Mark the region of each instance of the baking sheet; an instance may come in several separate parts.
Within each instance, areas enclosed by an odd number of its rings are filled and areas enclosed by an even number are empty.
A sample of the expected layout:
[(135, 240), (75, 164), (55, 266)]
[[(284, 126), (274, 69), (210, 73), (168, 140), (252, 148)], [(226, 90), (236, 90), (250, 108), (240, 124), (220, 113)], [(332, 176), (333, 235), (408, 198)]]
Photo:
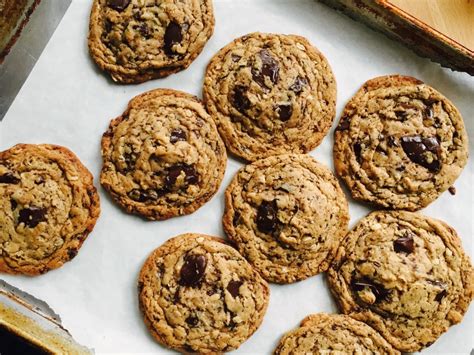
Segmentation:
[[(474, 79), (465, 74), (452, 72), (417, 56), (402, 46), (395, 43), (313, 0), (215, 0), (216, 29), (214, 35), (196, 61), (185, 71), (164, 79), (133, 86), (121, 86), (113, 83), (97, 69), (89, 57), (86, 40), (91, 0), (74, 0), (68, 11), (0, 126), (0, 151), (18, 143), (53, 143), (67, 146), (75, 152), (95, 176), (97, 185), (101, 165), (100, 139), (110, 120), (123, 112), (129, 99), (141, 92), (159, 87), (179, 89), (200, 96), (205, 66), (216, 51), (236, 37), (254, 31), (293, 33), (305, 36), (326, 55), (334, 71), (338, 87), (337, 113), (338, 117), (344, 105), (364, 81), (375, 76), (396, 73), (412, 75), (435, 87), (451, 99), (463, 114), (471, 142), (474, 142)], [(212, 200), (192, 215), (159, 222), (148, 222), (136, 216), (124, 214), (100, 187), (102, 213), (94, 230), (75, 259), (59, 269), (34, 278), (0, 275), (6, 281), (48, 302), (53, 309), (61, 315), (64, 325), (80, 343), (94, 348), (97, 353), (168, 353), (166, 349), (156, 344), (146, 330), (138, 310), (136, 290), (136, 279), (142, 264), (150, 252), (172, 236), (190, 231), (223, 236), (220, 220), (223, 209), (223, 192), (241, 163), (229, 158), (226, 174), (220, 190)], [(270, 303), (264, 322), (257, 332), (234, 353), (243, 354), (270, 354), (283, 333), (297, 326), (300, 320), (312, 312), (337, 312), (323, 276), (319, 275), (295, 284), (282, 286), (272, 285)], [(474, 174), (472, 159), (456, 183), (457, 194), (453, 196), (446, 192), (422, 213), (445, 220), (457, 230), (469, 255), (473, 256), (473, 194)], [(474, 305), (472, 305), (461, 324), (453, 327), (424, 353), (468, 354), (474, 346)], [(332, 167), (332, 131), (311, 155)], [(350, 201), (351, 226), (370, 210), (366, 207)], [(469, 152), (474, 155), (472, 143)]]

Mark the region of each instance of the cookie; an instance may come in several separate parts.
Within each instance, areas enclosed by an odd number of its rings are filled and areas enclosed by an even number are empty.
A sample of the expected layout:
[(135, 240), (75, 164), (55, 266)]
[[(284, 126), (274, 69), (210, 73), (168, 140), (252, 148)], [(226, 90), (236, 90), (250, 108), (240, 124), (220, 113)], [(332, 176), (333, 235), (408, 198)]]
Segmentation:
[(448, 99), (431, 87), (412, 77), (394, 75), (375, 78), (366, 82), (346, 106), (334, 135), (334, 161), (337, 174), (344, 180), (355, 199), (372, 203), (385, 208), (415, 211), (428, 205), (453, 184), (467, 163), (468, 155), (468, 139), (460, 113)]
[(90, 18), (88, 43), (91, 56), (101, 70), (108, 72), (114, 81), (122, 83), (140, 83), (151, 79), (164, 77), (173, 73), (186, 69), (202, 50), (214, 31), (214, 20), (212, 0), (203, 0), (199, 1), (185, 0), (158, 1), (150, 2), (134, 0), (94, 0), (92, 7)]
[(393, 212), (374, 212), (362, 219), (344, 239), (328, 272), (329, 285), (343, 312), (358, 320), (365, 322), (379, 332), (396, 349), (406, 352), (414, 352), (430, 345), (452, 325), (461, 321), (473, 297), (474, 289), (474, 271), (468, 257), (463, 251), (460, 240), (453, 228), (443, 222), (415, 213), (403, 211)]
[(320, 313), (311, 315), (305, 318), (301, 323), (300, 327), (287, 333), (283, 336), (274, 352), (275, 355), (306, 354), (381, 354), (399, 355), (400, 353), (387, 343), (383, 337), (373, 329), (367, 325), (344, 315), (340, 315)]
[(239, 170), (228, 187), (225, 194), (226, 200), (223, 224), (228, 237), (234, 242), (241, 253), (261, 274), (267, 281), (279, 283), (288, 283), (301, 280), (326, 270), (341, 240), (347, 231), (349, 218), (347, 201), (336, 179), (330, 170), (308, 155), (300, 154), (287, 154), (263, 159), (248, 165)]
[(130, 213), (135, 213), (153, 220), (159, 220), (194, 212), (211, 198), (217, 191), (224, 175), (227, 160), (225, 147), (220, 138), (214, 123), (200, 101), (195, 97), (182, 92), (165, 89), (157, 89), (137, 96), (130, 101), (127, 110), (119, 117), (113, 120), (102, 138), (102, 148), (103, 166), (101, 174), (101, 183), (111, 194), (115, 201)]
[(93, 176), (71, 151), (64, 147), (48, 144), (18, 144), (7, 150), (0, 153), (0, 272), (12, 274), (38, 275), (59, 267), (76, 256), (82, 244), (92, 230), (100, 213), (99, 196), (93, 184)]
[(220, 133), (228, 149), (237, 156), (249, 161), (253, 161), (273, 155), (289, 153), (306, 153), (319, 145), (331, 126), (335, 116), (336, 84), (330, 67), (324, 56), (303, 37), (292, 35), (253, 33), (237, 39), (219, 51), (213, 58), (207, 68), (204, 85), (204, 99), (207, 109), (216, 121)]
[(261, 277), (236, 250), (219, 238), (194, 233), (181, 235), (169, 240), (153, 252), (146, 261), (140, 273), (138, 285), (140, 307), (143, 313), (145, 323), (153, 336), (158, 342), (170, 348), (187, 353), (219, 353), (236, 349), (257, 330), (262, 321), (269, 302), (269, 287)]

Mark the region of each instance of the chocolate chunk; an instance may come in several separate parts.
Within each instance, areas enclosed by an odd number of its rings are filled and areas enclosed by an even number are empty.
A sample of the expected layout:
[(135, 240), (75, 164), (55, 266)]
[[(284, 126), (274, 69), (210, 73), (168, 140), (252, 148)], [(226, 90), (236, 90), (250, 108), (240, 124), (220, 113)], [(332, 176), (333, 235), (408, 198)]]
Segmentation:
[(239, 289), (243, 282), (239, 280), (238, 281), (232, 280), (228, 283), (227, 289), (231, 295), (235, 298), (239, 295)]
[(375, 303), (386, 299), (390, 292), (384, 286), (373, 281), (366, 277), (359, 279), (352, 279), (351, 283), (351, 287), (353, 291), (358, 292), (362, 291), (366, 288), (369, 288), (376, 298)]
[(187, 137), (185, 132), (182, 129), (178, 128), (173, 130), (172, 131), (170, 137), (170, 142), (173, 144), (177, 142), (178, 141), (186, 141)]
[(278, 223), (277, 214), (278, 209), (277, 205), (276, 200), (270, 201), (272, 202), (263, 201), (258, 208), (256, 222), (258, 230), (264, 233), (270, 233), (274, 231)]
[(353, 146), (354, 152), (358, 161), (362, 160), (361, 159), (362, 146), (361, 145), (359, 142), (356, 142)]
[(350, 120), (347, 116), (343, 116), (340, 121), (337, 127), (336, 126), (336, 131), (344, 131), (349, 129), (350, 127)]
[(12, 210), (15, 210), (17, 208), (18, 204), (16, 200), (12, 199), (10, 201)]
[(283, 121), (287, 121), (291, 118), (292, 112), (292, 106), (290, 105), (279, 105), (276, 110), (276, 111), (278, 114), (280, 120)]
[(32, 228), (36, 227), (39, 223), (46, 220), (46, 214), (47, 210), (44, 208), (32, 206), (29, 208), (20, 209), (18, 222), (20, 223), (24, 223), (26, 227)]
[(295, 79), (295, 82), (291, 85), (289, 89), (297, 94), (298, 94), (303, 91), (304, 87), (307, 86), (308, 82), (306, 78), (299, 76)]
[(453, 186), (452, 186), (448, 188), (448, 190), (451, 195), (455, 195), (456, 193), (456, 188)]
[(150, 33), (148, 25), (146, 23), (142, 23), (138, 28), (138, 29), (142, 36), (146, 38), (146, 39), (150, 38)]
[(438, 293), (435, 297), (435, 299), (437, 302), (441, 302), (443, 298), (447, 295), (447, 291), (446, 290), (442, 290), (442, 291)]
[[(403, 149), (407, 155), (409, 159), (415, 163), (420, 165), (426, 168), (432, 172), (437, 172), (441, 169), (441, 164), (439, 160), (440, 147), (438, 139), (435, 137), (426, 138), (422, 138), (419, 136), (408, 136), (401, 138), (401, 144)], [(428, 161), (427, 156), (427, 152), (431, 152), (435, 155), (437, 159), (433, 159), (430, 161)]]
[(165, 188), (169, 189), (175, 184), (178, 177), (183, 173), (185, 174), (185, 181), (186, 185), (192, 184), (196, 184), (199, 179), (197, 174), (193, 165), (182, 163), (178, 164), (172, 166), (167, 169), (167, 174), (165, 178)]
[(107, 0), (107, 4), (109, 7), (114, 9), (118, 11), (122, 11), (129, 5), (130, 1), (131, 0)]
[(183, 36), (181, 32), (181, 26), (177, 23), (172, 21), (168, 25), (165, 32), (164, 39), (164, 49), (165, 53), (169, 56), (175, 55), (175, 51), (174, 53), (172, 46), (176, 44), (181, 43)]
[(403, 237), (401, 237), (394, 241), (393, 244), (395, 252), (400, 253), (405, 253), (409, 254), (413, 252), (414, 250), (414, 240), (412, 235), (408, 233)]
[(130, 151), (128, 152), (123, 153), (124, 160), (127, 166), (127, 169), (130, 170), (134, 169), (136, 162), (136, 161), (138, 157), (136, 153), (135, 154), (131, 148), (130, 147)]
[(188, 316), (185, 321), (186, 321), (187, 324), (193, 327), (195, 327), (199, 322), (198, 318), (194, 316)]
[(162, 194), (155, 190), (151, 189), (144, 190), (138, 189), (134, 189), (129, 192), (128, 191), (128, 196), (133, 200), (139, 202), (144, 202), (157, 200), (160, 195), (162, 195)]
[(185, 257), (184, 264), (181, 269), (179, 283), (181, 286), (196, 287), (200, 285), (202, 280), (204, 276), (207, 263), (206, 257), (203, 255), (191, 255), (189, 254)]
[(259, 72), (256, 68), (252, 69), (252, 74), (253, 80), (257, 82), (262, 88), (268, 88), (265, 82), (265, 77), (268, 77), (273, 84), (277, 83), (279, 76), (279, 66), (278, 62), (274, 59), (268, 50), (264, 49), (259, 52), (259, 56), (262, 62), (262, 67)]
[(74, 258), (78, 253), (78, 250), (77, 249), (69, 248), (67, 251), (69, 259), (70, 260)]
[(237, 85), (234, 89), (232, 97), (232, 105), (240, 112), (244, 114), (246, 110), (250, 108), (250, 101), (246, 95), (247, 91), (247, 88), (243, 86)]
[(0, 183), (9, 184), (18, 184), (20, 181), (20, 179), (16, 177), (11, 173), (6, 173), (2, 175), (0, 175)]
[(242, 57), (238, 55), (234, 54), (231, 54), (231, 58), (233, 62), (238, 62)]

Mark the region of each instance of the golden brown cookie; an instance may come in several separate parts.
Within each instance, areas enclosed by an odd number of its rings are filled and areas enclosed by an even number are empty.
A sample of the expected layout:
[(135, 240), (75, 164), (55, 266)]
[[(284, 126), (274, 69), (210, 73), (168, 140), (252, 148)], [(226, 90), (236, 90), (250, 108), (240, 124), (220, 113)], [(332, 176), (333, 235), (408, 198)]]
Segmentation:
[(401, 353), (396, 350), (378, 333), (374, 329), (363, 323), (353, 319), (345, 315), (341, 315), (320, 313), (308, 316), (301, 323), (300, 327), (287, 333), (283, 336), (274, 352), (275, 355), (306, 354), (377, 354), (399, 355)]
[(82, 244), (92, 230), (100, 213), (99, 197), (93, 183), (92, 175), (73, 153), (65, 147), (47, 144), (20, 144), (0, 153), (0, 272), (15, 274), (37, 275), (59, 267), (76, 256)]
[(259, 160), (240, 169), (226, 190), (226, 205), (223, 220), (224, 228), (229, 238), (234, 242), (241, 253), (261, 274), (268, 282), (287, 283), (298, 281), (314, 275), (327, 269), (341, 240), (347, 231), (349, 217), (347, 200), (335, 177), (329, 169), (308, 155), (302, 154), (286, 154)]
[(237, 39), (219, 51), (213, 58), (207, 68), (204, 85), (204, 101), (209, 112), (216, 121), (220, 133), (228, 149), (234, 154), (248, 161), (253, 161), (273, 155), (289, 153), (306, 153), (319, 145), (331, 126), (335, 116), (336, 84), (332, 71), (324, 56), (303, 37), (292, 35), (252, 33)]
[(346, 106), (335, 133), (334, 152), (334, 161), (337, 174), (344, 180), (355, 199), (369, 202), (385, 208), (409, 210), (413, 211), (425, 207), (451, 186), (463, 170), (468, 158), (468, 139), (460, 113), (448, 99), (431, 87), (412, 77), (394, 75), (375, 78), (366, 82)]
[(114, 81), (125, 83), (140, 83), (151, 79), (164, 77), (173, 73), (186, 69), (199, 54), (213, 33), (214, 19), (212, 0), (195, 1), (191, 0), (175, 0), (147, 2), (138, 0), (94, 0), (91, 11), (88, 43), (91, 56), (100, 68), (109, 73)]
[(430, 345), (452, 325), (461, 321), (474, 295), (474, 271), (468, 257), (462, 248), (460, 240), (455, 231), (445, 223), (416, 213), (402, 211), (398, 212), (374, 212), (362, 219), (344, 239), (328, 272), (329, 285), (343, 312), (358, 320), (365, 322), (376, 330), (399, 351), (414, 352)]
[(129, 212), (138, 214), (153, 220), (159, 220), (194, 212), (211, 198), (217, 191), (224, 175), (227, 160), (225, 147), (218, 134), (214, 123), (199, 100), (194, 96), (178, 91), (163, 89), (157, 89), (137, 96), (131, 100), (126, 111), (119, 117), (113, 120), (102, 138), (102, 148), (103, 166), (101, 174), (101, 184), (109, 191), (116, 202)]
[(236, 349), (256, 331), (263, 319), (269, 300), (269, 286), (238, 252), (219, 238), (192, 233), (178, 236), (169, 240), (153, 252), (146, 261), (140, 273), (138, 285), (140, 307), (143, 313), (145, 323), (156, 340), (167, 347), (186, 353), (220, 353)]

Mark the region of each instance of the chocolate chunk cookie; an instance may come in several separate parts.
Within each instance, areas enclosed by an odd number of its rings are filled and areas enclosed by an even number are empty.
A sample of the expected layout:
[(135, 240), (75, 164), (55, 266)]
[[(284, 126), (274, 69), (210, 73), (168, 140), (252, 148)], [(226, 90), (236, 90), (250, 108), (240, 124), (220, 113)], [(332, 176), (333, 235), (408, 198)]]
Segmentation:
[(187, 68), (202, 50), (204, 46), (213, 33), (214, 23), (212, 0), (202, 0), (198, 1), (188, 0), (152, 1), (126, 0), (94, 0), (91, 11), (88, 43), (91, 56), (100, 68), (109, 73), (114, 81), (125, 83), (140, 83), (151, 79), (163, 77)]
[(371, 202), (385, 208), (415, 210), (425, 207), (451, 186), (460, 174), (468, 159), (468, 141), (462, 118), (459, 112), (447, 98), (429, 86), (414, 78), (395, 75), (376, 78), (366, 82), (346, 106), (335, 133), (334, 160), (337, 174), (345, 181), (355, 199)]
[(226, 156), (225, 147), (220, 138), (214, 123), (199, 100), (195, 97), (182, 92), (164, 89), (157, 89), (137, 96), (131, 100), (126, 111), (119, 117), (113, 120), (102, 138), (102, 148), (103, 166), (101, 174), (101, 183), (111, 194), (117, 203), (129, 212), (138, 214), (153, 220), (158, 220), (191, 213), (208, 201), (216, 192), (222, 180), (226, 165)]
[(65, 147), (47, 144), (36, 145), (30, 144), (20, 144), (0, 153), (0, 272), (14, 274), (37, 275), (59, 267), (76, 256), (82, 244), (92, 230), (100, 213), (99, 197), (93, 183), (92, 175), (73, 153)]
[(343, 315), (327, 314), (321, 313), (311, 315), (305, 318), (301, 323), (300, 327), (287, 333), (283, 336), (274, 352), (275, 355), (306, 354), (384, 354), (397, 355), (401, 353), (396, 350), (378, 333), (366, 324), (353, 319), (348, 316)]
[(140, 307), (143, 313), (145, 322), (151, 333), (158, 342), (170, 348), (187, 353), (219, 353), (236, 349), (257, 330), (263, 319), (269, 300), (269, 286), (236, 250), (226, 244), (222, 239), (198, 234), (184, 234), (169, 240), (151, 254), (145, 263), (140, 273), (138, 286)]
[(326, 270), (342, 238), (346, 233), (349, 219), (347, 201), (334, 175), (324, 166), (308, 155), (300, 154), (288, 154), (262, 159), (244, 167), (237, 173), (226, 191), (226, 202), (223, 223), (226, 233), (236, 244), (238, 249), (266, 280), (278, 283), (288, 283), (301, 280)]
[(460, 240), (454, 230), (443, 222), (410, 212), (374, 212), (362, 219), (344, 239), (328, 272), (329, 283), (333, 293), (344, 313), (369, 325), (380, 332), (382, 336), (398, 350), (406, 352), (414, 352), (430, 345), (452, 325), (460, 322), (473, 297), (474, 289), (474, 271), (468, 257), (463, 251)]
[(252, 161), (273, 155), (288, 153), (306, 153), (319, 145), (331, 126), (335, 114), (336, 84), (330, 67), (323, 55), (303, 37), (288, 35), (253, 33), (237, 39), (222, 49), (211, 61), (207, 69), (204, 86), (204, 100), (210, 114), (216, 120), (219, 131), (228, 149), (234, 154), (248, 161)]

